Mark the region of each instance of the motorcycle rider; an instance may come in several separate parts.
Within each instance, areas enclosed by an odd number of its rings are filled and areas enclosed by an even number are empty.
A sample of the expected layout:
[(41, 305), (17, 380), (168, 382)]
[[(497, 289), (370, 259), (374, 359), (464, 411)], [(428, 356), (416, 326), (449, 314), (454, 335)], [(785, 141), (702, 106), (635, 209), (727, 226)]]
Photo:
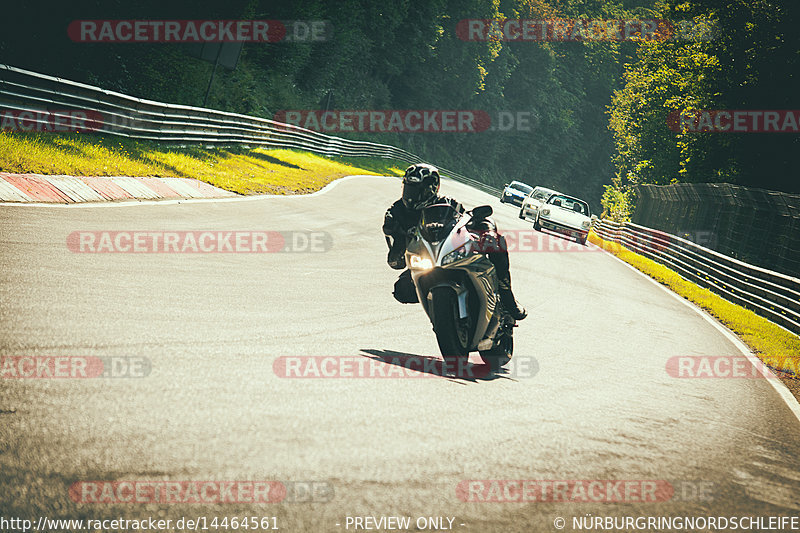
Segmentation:
[[(402, 197), (390, 206), (384, 217), (383, 229), (389, 248), (387, 260), (390, 267), (397, 270), (405, 269), (394, 284), (393, 296), (401, 303), (415, 303), (419, 302), (411, 275), (405, 264), (405, 253), (409, 231), (418, 225), (423, 207), (435, 204), (449, 204), (460, 213), (464, 213), (464, 207), (453, 198), (439, 196), (440, 176), (437, 168), (428, 164), (421, 163), (407, 167), (403, 179)], [(499, 281), (499, 296), (504, 307), (515, 320), (522, 320), (527, 316), (527, 312), (516, 300), (511, 289), (509, 258), (504, 238), (497, 233), (496, 225), (492, 219), (473, 220), (469, 229), (483, 233), (482, 242), (490, 244), (486, 248), (488, 257), (496, 269)]]

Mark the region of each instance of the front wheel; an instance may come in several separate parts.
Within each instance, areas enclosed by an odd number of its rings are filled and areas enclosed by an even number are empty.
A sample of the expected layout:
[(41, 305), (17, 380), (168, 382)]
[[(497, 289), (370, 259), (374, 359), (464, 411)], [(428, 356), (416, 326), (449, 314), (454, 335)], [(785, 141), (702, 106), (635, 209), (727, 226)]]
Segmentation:
[(525, 218), (526, 218), (524, 213), (524, 209), (520, 209), (519, 215), (518, 215), (520, 219), (525, 220)]
[(534, 222), (533, 227), (533, 228), (538, 231), (541, 231), (541, 226), (539, 223), (538, 216)]
[(433, 327), (442, 357), (450, 368), (456, 368), (459, 363), (465, 364), (468, 358), (470, 333), (468, 319), (460, 319), (456, 294), (451, 288), (440, 287), (432, 290), (433, 322)]
[(576, 239), (578, 243), (585, 246), (586, 245), (587, 237), (589, 236), (580, 236)]

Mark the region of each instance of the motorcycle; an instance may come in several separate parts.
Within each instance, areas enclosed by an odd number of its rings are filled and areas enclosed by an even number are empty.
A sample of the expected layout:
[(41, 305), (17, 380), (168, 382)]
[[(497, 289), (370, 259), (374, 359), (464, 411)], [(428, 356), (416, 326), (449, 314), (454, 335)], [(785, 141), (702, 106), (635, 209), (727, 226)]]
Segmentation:
[(448, 366), (465, 365), (470, 352), (478, 351), (483, 360), (494, 372), (510, 361), (513, 351), (513, 331), (515, 321), (500, 303), (498, 278), (495, 267), (486, 254), (491, 251), (482, 238), (493, 208), (487, 205), (477, 207), (463, 214), (448, 204), (436, 204), (427, 207), (422, 211), (419, 224), (411, 230), (406, 248), (406, 260), (420, 301), (433, 326), (440, 352)]

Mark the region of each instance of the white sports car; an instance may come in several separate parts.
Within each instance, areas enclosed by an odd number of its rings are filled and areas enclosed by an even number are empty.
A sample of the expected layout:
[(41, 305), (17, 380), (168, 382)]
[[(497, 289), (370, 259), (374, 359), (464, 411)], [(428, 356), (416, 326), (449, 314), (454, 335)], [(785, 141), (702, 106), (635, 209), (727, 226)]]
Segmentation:
[(589, 206), (585, 201), (559, 193), (550, 196), (545, 204), (540, 207), (533, 225), (534, 229), (539, 230), (546, 229), (564, 234), (575, 238), (578, 243), (585, 245), (591, 225), (591, 214)]

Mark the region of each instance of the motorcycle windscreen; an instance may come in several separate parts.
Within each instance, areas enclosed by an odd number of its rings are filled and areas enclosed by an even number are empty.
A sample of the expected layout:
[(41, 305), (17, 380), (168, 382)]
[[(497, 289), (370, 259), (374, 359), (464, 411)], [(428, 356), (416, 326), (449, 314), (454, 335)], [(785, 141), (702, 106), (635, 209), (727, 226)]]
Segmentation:
[(434, 204), (423, 209), (419, 224), (421, 236), (428, 242), (437, 243), (443, 240), (453, 229), (461, 216), (460, 213), (449, 204)]

